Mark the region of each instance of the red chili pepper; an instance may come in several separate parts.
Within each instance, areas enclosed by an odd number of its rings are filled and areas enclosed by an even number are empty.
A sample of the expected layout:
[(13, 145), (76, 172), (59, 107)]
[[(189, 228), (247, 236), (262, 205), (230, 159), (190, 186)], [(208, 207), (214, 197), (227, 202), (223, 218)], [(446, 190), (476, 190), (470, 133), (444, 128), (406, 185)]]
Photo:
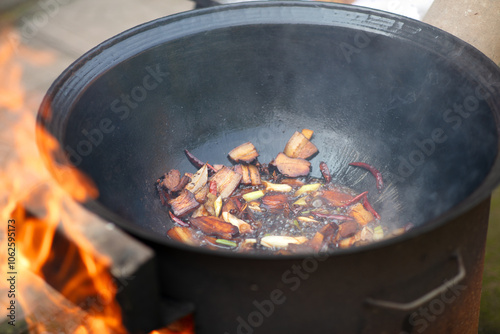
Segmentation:
[[(196, 157), (186, 149), (185, 148), (184, 152), (190, 162), (197, 168), (201, 168), (206, 164)], [(206, 163), (207, 165), (209, 175), (216, 173), (216, 172), (215, 168), (208, 163)]]
[(366, 196), (366, 194), (363, 199), (363, 206), (369, 211), (378, 219), (382, 218), (380, 216), (374, 209), (369, 202)]
[(326, 163), (322, 161), (319, 165), (320, 170), (327, 184), (328, 183), (331, 181), (331, 175), (328, 167)]
[(209, 187), (209, 192), (216, 196), (217, 196), (217, 185), (216, 181), (212, 180), (211, 182), (210, 180)]
[(383, 181), (382, 174), (374, 167), (366, 163), (362, 162), (353, 162), (348, 165), (353, 166), (360, 167), (365, 169), (372, 173), (376, 180), (376, 186), (380, 194), (383, 188)]
[(365, 198), (368, 193), (368, 191), (366, 191), (356, 196), (347, 202), (342, 205), (341, 207), (345, 207), (353, 204), (359, 201), (364, 198)]
[(345, 221), (349, 220), (353, 220), (353, 218), (352, 217), (338, 214), (326, 214), (318, 212), (313, 212), (315, 211), (311, 212), (311, 213), (319, 218), (333, 219), (338, 220)]
[(170, 218), (176, 223), (180, 225), (181, 226), (185, 227), (189, 227), (190, 225), (174, 215), (170, 210), (169, 212)]

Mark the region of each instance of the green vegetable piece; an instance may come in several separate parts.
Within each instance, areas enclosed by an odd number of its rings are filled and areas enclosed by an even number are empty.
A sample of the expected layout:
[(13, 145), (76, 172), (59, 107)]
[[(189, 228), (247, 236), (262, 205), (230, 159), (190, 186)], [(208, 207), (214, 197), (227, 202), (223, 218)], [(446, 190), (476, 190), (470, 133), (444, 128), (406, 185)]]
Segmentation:
[(216, 239), (216, 243), (227, 246), (233, 247), (237, 247), (237, 243), (236, 242), (224, 239)]

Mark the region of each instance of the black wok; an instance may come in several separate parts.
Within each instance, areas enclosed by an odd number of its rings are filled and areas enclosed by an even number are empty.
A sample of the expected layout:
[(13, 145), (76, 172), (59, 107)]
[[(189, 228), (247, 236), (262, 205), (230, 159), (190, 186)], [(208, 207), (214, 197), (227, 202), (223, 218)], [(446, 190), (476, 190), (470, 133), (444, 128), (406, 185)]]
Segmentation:
[[(426, 322), (437, 333), (453, 332), (458, 315), (472, 328), (476, 325), (489, 196), (499, 180), (499, 155), (500, 69), (476, 49), (437, 28), (404, 17), (359, 7), (327, 4), (272, 2), (224, 6), (174, 15), (135, 27), (97, 46), (71, 65), (51, 87), (39, 111), (39, 123), (59, 141), (68, 161), (89, 176), (98, 187), (99, 198), (85, 206), (155, 248), (163, 296), (194, 305), (198, 333), (368, 333), (419, 330), (417, 308), (436, 300), (448, 287), (466, 286), (435, 320)], [(280, 151), (293, 132), (304, 128), (315, 130), (313, 140), (320, 152), (312, 161), (312, 175), (319, 176), (318, 163), (326, 160), (336, 180), (359, 191), (369, 190), (371, 201), (388, 223), (399, 227), (411, 222), (418, 227), (403, 236), (354, 249), (339, 251), (320, 259), (306, 256), (282, 257), (232, 254), (188, 247), (166, 239), (165, 232), (172, 225), (154, 190), (155, 179), (171, 168), (195, 172), (182, 151), (187, 148), (205, 162), (226, 163), (229, 150), (246, 141), (252, 141), (260, 152), (260, 162), (268, 162)], [(385, 178), (386, 190), (378, 195), (373, 178), (361, 170), (347, 167), (350, 161), (365, 161), (380, 168)], [(59, 163), (67, 163), (60, 156), (53, 159)], [(383, 300), (396, 301), (397, 305), (379, 302)], [(42, 141), (40, 150), (48, 151)]]

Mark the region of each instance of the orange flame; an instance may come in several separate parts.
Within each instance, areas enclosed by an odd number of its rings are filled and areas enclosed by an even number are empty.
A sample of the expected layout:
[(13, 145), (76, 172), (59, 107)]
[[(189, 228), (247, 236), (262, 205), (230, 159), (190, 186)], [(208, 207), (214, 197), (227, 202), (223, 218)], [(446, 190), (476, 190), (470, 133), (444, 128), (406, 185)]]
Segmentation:
[[(63, 163), (62, 153), (57, 140), (42, 128), (36, 125), (35, 112), (38, 102), (30, 108), (22, 84), (23, 62), (29, 62), (31, 66), (42, 66), (56, 59), (51, 53), (23, 48), (20, 44), (2, 43), (7, 35), (13, 37), (14, 31), (0, 31), (0, 134), (0, 224), (0, 266), (2, 273), (16, 272), (15, 298), (7, 298), (9, 287), (3, 277), (0, 281), (0, 306), (5, 307), (15, 301), (18, 311), (22, 310), (30, 331), (34, 333), (123, 334), (127, 332), (122, 323), (121, 310), (115, 299), (117, 289), (110, 274), (110, 260), (99, 253), (75, 226), (82, 226), (89, 215), (77, 202), (99, 197), (98, 191), (92, 180), (75, 168)], [(194, 323), (191, 315), (163, 329), (151, 332), (150, 334), (194, 334)], [(8, 249), (7, 224), (9, 220), (15, 221), (15, 247), (16, 257), (14, 267), (9, 268), (8, 253), (2, 250)], [(44, 115), (50, 118), (50, 110), (44, 110)], [(43, 147), (42, 154), (38, 151), (38, 146)]]
[[(49, 164), (50, 174), (43, 161), (53, 161), (52, 156), (60, 153), (57, 140), (41, 129), (36, 131), (46, 150), (47, 156), (40, 156), (35, 139), (35, 109), (27, 106), (26, 95), (22, 85), (23, 62), (41, 58), (33, 57), (35, 51), (25, 52), (17, 45), (3, 41), (0, 45), (0, 128), (0, 219), (2, 225), (0, 236), (1, 250), (7, 250), (8, 242), (15, 243), (15, 261), (9, 266), (7, 251), (0, 252), (1, 273), (14, 272), (15, 284), (14, 295), (7, 298), (10, 287), (3, 277), (0, 284), (0, 304), (4, 307), (14, 303), (17, 307), (18, 326), (22, 312), (31, 332), (98, 333), (127, 333), (122, 324), (121, 311), (115, 300), (116, 289), (109, 271), (110, 261), (95, 250), (90, 242), (74, 228), (85, 212), (72, 198), (82, 201), (99, 196), (97, 189), (90, 179), (75, 169), (66, 165), (53, 163)], [(15, 240), (7, 238), (8, 221), (12, 222)], [(0, 41), (7, 40), (6, 36), (12, 36), (13, 31), (2, 31)], [(71, 242), (62, 243), (61, 235), (70, 236)], [(45, 52), (42, 64), (53, 58)], [(61, 184), (57, 183), (52, 175), (65, 181)], [(49, 275), (51, 283), (50, 287), (46, 281)], [(34, 67), (40, 64), (32, 63)]]

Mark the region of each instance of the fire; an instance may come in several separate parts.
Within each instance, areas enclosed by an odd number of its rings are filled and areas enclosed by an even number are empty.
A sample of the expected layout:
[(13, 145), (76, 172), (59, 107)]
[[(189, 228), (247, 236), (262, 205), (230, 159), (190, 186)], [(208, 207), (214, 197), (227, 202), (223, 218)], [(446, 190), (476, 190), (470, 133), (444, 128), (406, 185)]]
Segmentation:
[[(0, 115), (2, 127), (0, 137), (0, 220), (2, 224), (0, 235), (1, 252), (0, 263), (2, 273), (9, 273), (8, 280), (2, 276), (1, 283), (3, 311), (11, 307), (13, 317), (5, 319), (19, 325), (22, 316), (27, 322), (30, 332), (37, 333), (127, 333), (122, 324), (120, 308), (115, 301), (116, 287), (109, 272), (110, 261), (93, 249), (92, 244), (73, 227), (84, 215), (84, 211), (74, 199), (82, 201), (98, 196), (98, 191), (90, 180), (73, 168), (53, 163), (49, 165), (50, 173), (44, 161), (52, 161), (51, 155), (58, 151), (57, 141), (41, 129), (36, 129), (35, 115), (37, 104), (29, 106), (22, 84), (23, 62), (31, 62), (31, 66), (37, 66), (33, 59), (48, 61), (55, 58), (43, 52), (41, 57), (34, 57), (35, 52), (9, 42), (6, 36), (12, 36), (14, 31), (3, 31), (0, 35), (0, 94)], [(41, 156), (36, 145), (35, 134), (48, 150), (49, 156)], [(61, 242), (61, 234), (71, 236), (72, 242)], [(53, 176), (66, 180), (63, 186), (56, 182)]]
[[(115, 299), (117, 290), (110, 273), (110, 260), (98, 252), (80, 231), (90, 216), (78, 203), (98, 197), (98, 190), (89, 178), (76, 169), (64, 164), (56, 163), (62, 157), (57, 140), (37, 125), (35, 115), (40, 101), (34, 101), (30, 104), (22, 84), (23, 64), (27, 62), (32, 66), (42, 66), (56, 59), (51, 53), (28, 49), (19, 44), (9, 43), (6, 36), (13, 37), (14, 31), (0, 31), (0, 92), (0, 223), (0, 267), (2, 273), (12, 273), (0, 280), (0, 303), (4, 311), (14, 305), (14, 319), (8, 317), (0, 322), (13, 321), (18, 326), (22, 318), (28, 323), (29, 331), (34, 333), (115, 334), (127, 333), (122, 323), (121, 309)], [(151, 332), (150, 334), (194, 334), (193, 318), (189, 316), (163, 329)], [(39, 153), (37, 143), (44, 148), (44, 154)]]

